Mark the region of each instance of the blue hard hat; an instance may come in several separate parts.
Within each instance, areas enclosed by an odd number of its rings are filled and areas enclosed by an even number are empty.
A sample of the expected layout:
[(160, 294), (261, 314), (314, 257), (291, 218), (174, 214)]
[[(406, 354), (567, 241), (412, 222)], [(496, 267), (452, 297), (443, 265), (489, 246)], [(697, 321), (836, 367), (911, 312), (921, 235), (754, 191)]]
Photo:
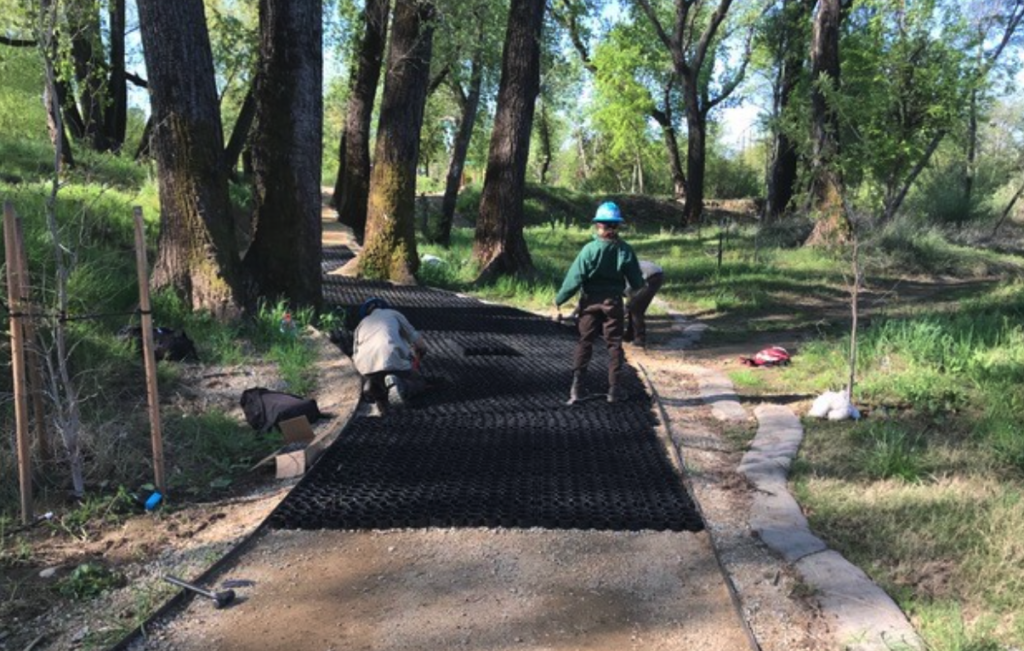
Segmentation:
[(619, 207), (613, 202), (608, 201), (601, 204), (597, 209), (596, 214), (592, 221), (595, 223), (609, 223), (620, 224), (624, 222)]
[(364, 318), (376, 309), (386, 309), (389, 307), (387, 302), (383, 299), (378, 297), (372, 297), (368, 299), (360, 306), (358, 314), (360, 319)]

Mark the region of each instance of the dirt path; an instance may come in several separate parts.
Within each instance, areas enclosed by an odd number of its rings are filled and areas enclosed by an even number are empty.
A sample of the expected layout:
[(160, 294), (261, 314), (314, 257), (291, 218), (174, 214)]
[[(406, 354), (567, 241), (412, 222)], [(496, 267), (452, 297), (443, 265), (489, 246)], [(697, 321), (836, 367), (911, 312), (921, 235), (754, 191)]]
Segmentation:
[(167, 627), (152, 633), (154, 640), (135, 649), (343, 649), (347, 650), (454, 649), (589, 649), (610, 651), (663, 649), (740, 650), (749, 648), (705, 534), (477, 529), (425, 529), (376, 532), (272, 532), (232, 569), (229, 575), (254, 581), (245, 602), (225, 611), (214, 611), (208, 602), (195, 602)]
[[(207, 600), (195, 600), (178, 616), (150, 633), (150, 638), (131, 647), (136, 650), (205, 649), (375, 649), (545, 649), (742, 651), (751, 648), (743, 622), (736, 610), (707, 533), (632, 532), (525, 529), (428, 528), (379, 531), (269, 531), (220, 578), (246, 579), (256, 584), (239, 590), (244, 599), (230, 608), (216, 612)], [(330, 238), (337, 244), (337, 229), (332, 226)]]

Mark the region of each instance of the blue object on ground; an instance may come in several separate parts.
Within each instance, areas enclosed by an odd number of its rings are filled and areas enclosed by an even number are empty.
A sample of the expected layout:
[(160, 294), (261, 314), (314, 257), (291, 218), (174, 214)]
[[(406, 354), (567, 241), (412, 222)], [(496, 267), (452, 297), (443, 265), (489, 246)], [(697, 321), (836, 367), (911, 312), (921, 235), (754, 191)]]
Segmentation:
[(148, 497), (145, 503), (145, 507), (146, 511), (152, 511), (161, 503), (162, 499), (162, 493), (155, 491)]

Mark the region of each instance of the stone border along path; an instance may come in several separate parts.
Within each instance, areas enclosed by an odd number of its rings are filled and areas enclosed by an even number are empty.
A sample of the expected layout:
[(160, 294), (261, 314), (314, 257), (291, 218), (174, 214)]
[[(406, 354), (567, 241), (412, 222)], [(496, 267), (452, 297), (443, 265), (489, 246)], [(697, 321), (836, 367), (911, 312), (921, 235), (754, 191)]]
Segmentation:
[[(765, 544), (798, 572), (806, 585), (813, 590), (836, 644), (845, 651), (895, 651), (924, 649), (924, 644), (904, 614), (891, 598), (860, 569), (845, 559), (812, 533), (799, 505), (788, 490), (787, 479), (790, 466), (799, 449), (804, 433), (800, 420), (787, 405), (761, 404), (753, 410), (759, 429), (737, 469), (754, 487), (749, 527)], [(685, 370), (695, 375), (701, 397), (718, 420), (735, 423), (747, 421), (747, 415), (728, 377), (718, 371), (688, 364)], [(669, 314), (673, 322), (672, 330), (680, 334), (668, 343), (672, 348), (687, 348), (697, 344), (707, 326), (686, 319), (658, 298), (656, 303)]]

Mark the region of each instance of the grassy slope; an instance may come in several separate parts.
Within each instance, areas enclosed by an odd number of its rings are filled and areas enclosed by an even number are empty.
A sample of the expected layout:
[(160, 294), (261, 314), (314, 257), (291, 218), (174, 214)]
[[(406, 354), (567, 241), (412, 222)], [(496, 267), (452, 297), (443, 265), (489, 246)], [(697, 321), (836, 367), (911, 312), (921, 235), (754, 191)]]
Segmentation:
[[(138, 323), (132, 206), (142, 206), (146, 220), (150, 261), (154, 259), (159, 213), (157, 192), (151, 168), (114, 156), (96, 154), (76, 149), (76, 167), (63, 175), (55, 206), (61, 241), (68, 252), (70, 315), (87, 318), (67, 323), (73, 348), (72, 370), (82, 401), (87, 486), (113, 492), (120, 484), (132, 491), (149, 478), (149, 446), (145, 391), (140, 360), (130, 344), (116, 336), (122, 326)], [(299, 340), (279, 333), (278, 324), (285, 309), (284, 305), (265, 305), (255, 320), (224, 325), (203, 314), (189, 314), (173, 296), (161, 293), (154, 297), (154, 323), (160, 326), (183, 327), (196, 343), (204, 364), (247, 365), (258, 359), (274, 362), (290, 390), (301, 394), (311, 391), (312, 350)], [(204, 495), (230, 484), (254, 460), (263, 456), (279, 444), (273, 438), (255, 439), (248, 427), (219, 412), (185, 414), (166, 406), (163, 416), (167, 461), (174, 470), (168, 481), (182, 499), (187, 494)], [(49, 146), (32, 139), (0, 137), (0, 199), (10, 201), (23, 221), (33, 294), (44, 313), (55, 313), (53, 241), (46, 222), (46, 204), (52, 190)], [(5, 445), (0, 450), (0, 526), (15, 513), (18, 502), (12, 450)], [(61, 498), (66, 481), (63, 464), (57, 464), (41, 487), (40, 506)], [(182, 372), (175, 363), (160, 363), (159, 380), (163, 394), (173, 394)], [(44, 345), (51, 337), (52, 319), (39, 323)], [(299, 327), (313, 321), (314, 314), (305, 311), (294, 316)], [(10, 372), (0, 375), (0, 390), (10, 391)], [(10, 419), (11, 402), (1, 407), (4, 419)]]

